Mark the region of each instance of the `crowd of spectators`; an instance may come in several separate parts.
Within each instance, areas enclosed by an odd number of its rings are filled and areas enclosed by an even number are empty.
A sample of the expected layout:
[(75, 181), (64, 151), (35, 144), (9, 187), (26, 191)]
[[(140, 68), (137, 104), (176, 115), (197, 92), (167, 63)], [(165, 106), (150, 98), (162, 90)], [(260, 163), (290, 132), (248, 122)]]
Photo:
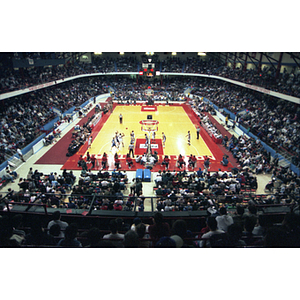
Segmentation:
[(69, 198), (69, 202), (65, 204), (69, 207), (78, 208), (90, 208), (92, 196), (95, 196), (93, 207), (94, 210), (112, 210), (116, 211), (125, 210), (131, 211), (135, 204), (133, 195), (129, 195), (125, 200), (124, 193), (127, 189), (128, 179), (126, 171), (114, 171), (110, 172), (101, 170), (96, 173), (90, 170), (83, 170), (79, 178), (78, 182), (73, 188)]
[[(140, 211), (144, 211), (144, 201), (142, 181), (134, 178), (130, 184), (130, 191), (129, 196), (125, 197), (124, 193), (128, 188), (129, 182), (126, 171), (117, 170), (110, 172), (103, 170), (96, 172), (91, 169), (83, 168), (77, 179), (72, 171), (63, 170), (62, 174), (58, 174), (54, 172), (47, 174), (42, 173), (30, 167), (26, 178), (19, 178), (18, 185), (20, 190), (16, 191), (8, 189), (7, 203), (10, 207), (15, 203), (28, 203), (43, 204), (47, 207), (58, 208), (67, 208), (90, 209), (93, 197), (95, 197), (93, 204), (93, 210), (110, 210), (121, 211), (119, 210), (131, 211), (135, 208)], [(19, 176), (14, 172), (13, 174), (8, 170), (10, 177), (13, 182)], [(7, 207), (2, 204), (1, 209), (7, 210)]]
[(95, 114), (94, 116), (90, 116), (87, 121), (86, 123), (81, 126), (79, 125), (75, 125), (72, 134), (72, 140), (68, 147), (68, 150), (66, 156), (71, 156), (76, 153), (82, 145), (84, 145), (91, 135), (91, 133), (93, 128), (92, 121), (96, 116)]
[[(115, 98), (121, 101), (127, 101), (130, 97), (130, 101), (138, 100), (142, 99), (146, 100), (143, 90), (148, 88), (145, 83), (138, 84), (127, 78), (121, 78), (116, 80), (108, 79), (101, 80), (95, 79), (90, 79), (80, 80), (59, 85), (59, 86), (40, 90), (2, 101), (0, 113), (1, 123), (0, 163), (16, 153), (17, 148), (22, 149), (40, 135), (42, 134), (43, 126), (58, 116), (51, 108), (56, 108), (63, 112), (74, 106), (78, 107), (92, 96), (107, 92), (109, 86), (116, 91)], [(162, 99), (172, 92), (175, 97), (184, 95), (177, 90), (169, 93), (164, 90), (154, 98)]]
[[(71, 190), (76, 180), (76, 177), (71, 170), (69, 173), (66, 169), (60, 175), (55, 172), (51, 172), (50, 174), (45, 174), (36, 170), (30, 167), (27, 176), (23, 178), (19, 178), (18, 184), (19, 190), (17, 191), (9, 189), (8, 188), (7, 203), (10, 207), (14, 203), (28, 203), (43, 204), (47, 206), (47, 207), (58, 208), (64, 207), (64, 204), (67, 200), (67, 195)], [(7, 206), (2, 207), (2, 209), (6, 210)]]
[[(185, 211), (206, 210), (209, 216), (206, 220), (206, 224), (202, 226), (200, 234), (194, 237), (200, 239), (196, 242), (196, 247), (242, 247), (246, 246), (285, 247), (298, 247), (300, 239), (299, 233), (299, 216), (293, 213), (286, 215), (282, 223), (274, 225), (263, 213), (263, 205), (291, 205), (290, 208), (298, 209), (300, 197), (300, 177), (289, 170), (275, 165), (273, 169), (271, 182), (265, 187), (274, 193), (266, 196), (250, 194), (258, 188), (255, 173), (247, 168), (233, 169), (232, 172), (222, 171), (211, 173), (207, 170), (199, 168), (197, 172), (191, 173), (163, 171), (161, 175), (162, 179), (156, 182), (157, 203), (156, 211)], [(271, 240), (278, 235), (278, 240)], [(211, 236), (220, 235), (211, 239)]]
[(0, 164), (9, 157), (15, 154), (18, 148), (22, 149), (31, 142), (43, 133), (43, 126), (58, 116), (51, 108), (56, 108), (63, 113), (73, 106), (78, 107), (86, 101), (92, 96), (100, 94), (106, 91), (106, 83), (102, 84), (95, 80), (82, 80), (66, 83), (58, 86), (40, 90), (5, 100), (1, 101), (0, 116), (0, 134), (1, 138), (0, 145)]
[(43, 67), (19, 68), (18, 70), (12, 69), (5, 69), (1, 72), (0, 81), (0, 92), (3, 93), (24, 89), (29, 87), (62, 79), (77, 75), (85, 74), (86, 73), (79, 65), (68, 63), (62, 66), (58, 65), (50, 67), (49, 66)]
[(295, 200), (299, 202), (300, 198), (300, 178), (288, 169), (287, 170), (283, 168), (279, 168), (275, 166), (272, 172), (271, 180), (265, 187), (266, 191), (272, 192), (274, 194), (266, 199), (267, 203), (273, 203), (278, 204), (283, 203), (283, 204), (287, 203), (291, 203)]
[[(92, 204), (91, 202), (94, 196), (93, 209), (98, 210), (132, 211), (135, 207), (140, 211), (144, 211), (144, 199), (141, 180), (136, 179), (131, 184), (131, 192), (128, 197), (124, 197), (124, 193), (127, 189), (128, 179), (126, 171), (115, 171), (109, 172), (100, 170), (96, 173), (91, 170), (83, 169), (77, 180), (72, 171), (63, 170), (62, 174), (58, 174), (54, 171), (49, 174), (44, 174), (31, 168), (28, 172), (27, 178), (20, 178), (18, 183), (19, 191), (8, 189), (7, 203), (10, 207), (15, 203), (28, 203), (43, 204), (47, 207), (58, 208), (67, 208), (90, 209)], [(1, 208), (7, 211), (7, 205)], [(15, 180), (16, 176), (13, 176), (12, 180)]]
[(137, 72), (139, 68), (139, 63), (136, 58), (137, 57), (122, 57), (122, 56), (116, 59), (115, 58), (116, 70), (118, 72)]
[(197, 111), (199, 116), (201, 120), (201, 124), (209, 134), (210, 136), (214, 135), (213, 136), (218, 139), (223, 139), (223, 136), (218, 128), (214, 125), (212, 123), (209, 119), (208, 116), (202, 113), (200, 112), (202, 111)]
[[(99, 228), (95, 228), (78, 233), (77, 224), (63, 224), (54, 214), (52, 223), (62, 223), (63, 229), (50, 226), (45, 230), (38, 221), (26, 233), (19, 231), (16, 223), (10, 231), (6, 226), (12, 226), (6, 216), (1, 221), (1, 230), (5, 231), (1, 238), (1, 246), (8, 247), (17, 247), (23, 245), (71, 247), (90, 246), (90, 235), (97, 234), (97, 242), (91, 242), (96, 247), (243, 247), (247, 246), (284, 247), (292, 247), (299, 246), (299, 221), (294, 214), (287, 214), (280, 228), (266, 223), (266, 219), (260, 213), (259, 205), (264, 204), (298, 205), (300, 198), (300, 178), (288, 169), (279, 167), (274, 160), (272, 169), (271, 182), (265, 187), (274, 193), (262, 198), (250, 193), (246, 198), (245, 187), (253, 191), (257, 189), (256, 171), (246, 165), (227, 171), (209, 172), (209, 166), (189, 174), (185, 171), (167, 170), (159, 172), (160, 180), (155, 180), (157, 199), (156, 208), (157, 212), (166, 211), (187, 211), (206, 210), (210, 216), (201, 226), (201, 230), (197, 235), (193, 235), (184, 220), (177, 220), (171, 227), (163, 220), (162, 216), (156, 213), (150, 224), (138, 225), (142, 222), (135, 221), (131, 229), (119, 227), (112, 221), (109, 227), (112, 232), (108, 235), (100, 232)], [(125, 198), (123, 193), (129, 183), (126, 172), (118, 171), (108, 172), (104, 171), (94, 172), (83, 169), (76, 183), (76, 178), (71, 171), (64, 170), (60, 176), (56, 173), (44, 174), (30, 168), (27, 177), (19, 180), (20, 191), (10, 191), (7, 199), (10, 205), (17, 202), (44, 204), (53, 208), (77, 208), (87, 210), (91, 208), (91, 199), (95, 197), (92, 209), (97, 210), (132, 211), (135, 205), (142, 212), (144, 199), (141, 182), (133, 180), (130, 184), (130, 194)], [(243, 148), (247, 142), (236, 139), (236, 145)], [(262, 150), (258, 144), (252, 146), (258, 153)], [(279, 239), (274, 241), (274, 236)]]
[[(155, 191), (157, 198), (158, 196), (156, 207), (157, 211), (185, 211), (206, 210), (210, 208), (218, 208), (221, 203), (225, 201), (233, 205), (243, 201), (243, 196), (241, 192), (242, 187), (246, 185), (254, 191), (257, 189), (257, 181), (255, 173), (251, 172), (251, 170), (245, 169), (240, 170), (235, 168), (231, 171), (226, 171), (210, 172), (209, 168), (203, 168), (199, 167), (198, 170), (189, 174), (185, 171), (167, 170), (158, 173), (159, 180), (155, 180)], [(226, 196), (226, 199), (223, 197), (218, 196)]]
[(256, 69), (250, 69), (244, 70), (240, 68), (233, 69), (225, 66), (222, 66), (215, 75), (217, 75), (228, 78), (243, 82), (248, 84), (255, 85), (262, 87), (266, 89), (296, 97), (300, 97), (300, 91), (299, 87), (300, 79), (300, 73), (296, 73), (294, 69), (291, 73), (287, 73), (286, 69), (284, 69), (284, 72), (279, 74), (279, 76), (276, 80), (276, 69), (271, 67), (264, 67), (259, 74)]
[[(241, 167), (242, 168), (248, 168), (256, 174), (267, 173), (271, 173), (274, 166), (271, 162), (271, 155), (262, 145), (259, 139), (255, 140), (254, 138), (248, 137), (246, 135), (240, 136), (237, 139), (233, 134), (230, 139), (226, 134), (224, 137), (222, 135), (222, 143), (228, 151), (230, 151)], [(204, 102), (198, 99), (198, 100), (192, 102), (191, 104), (194, 109), (201, 118), (202, 122), (208, 118), (204, 108)], [(216, 129), (211, 129), (211, 126), (206, 126), (207, 130), (213, 130), (212, 134)]]
[(193, 57), (189, 58), (188, 57), (184, 65), (184, 72), (187, 73), (194, 73), (212, 75), (217, 75), (217, 70), (223, 65), (217, 60), (212, 58), (206, 59), (201, 59)]
[[(278, 92), (298, 97), (300, 96), (300, 90), (299, 86), (300, 80), (300, 75), (294, 68), (289, 74), (286, 69), (276, 77), (276, 69), (272, 66), (270, 67), (266, 66), (259, 72), (255, 69), (245, 69), (242, 67), (231, 68), (225, 65), (222, 61), (212, 57), (204, 58), (206, 59), (187, 56), (185, 60), (175, 56), (160, 59), (158, 55), (155, 60), (156, 65), (156, 69), (162, 72), (193, 73), (221, 76), (246, 83), (255, 85)], [(135, 56), (106, 57), (100, 56), (92, 56), (92, 63), (77, 62), (71, 59), (66, 64), (49, 67), (42, 67), (20, 68), (16, 71), (11, 67), (4, 68), (0, 78), (0, 92), (6, 92), (25, 88), (34, 85), (65, 78), (76, 75), (91, 73), (126, 72), (136, 72), (142, 69), (142, 61), (138, 61)]]
[(298, 104), (270, 97), (263, 94), (243, 89), (239, 87), (228, 84), (215, 81), (208, 85), (201, 82), (193, 94), (200, 97), (195, 97), (193, 105), (200, 108), (203, 106), (202, 102), (199, 98), (205, 97), (221, 109), (224, 107), (236, 115), (235, 121), (243, 126), (276, 151), (283, 150), (294, 156), (293, 161), (294, 165), (299, 165), (300, 151), (300, 121), (300, 108)]
[(118, 79), (114, 82), (110, 82), (110, 86), (115, 90), (114, 95), (114, 99), (122, 103), (134, 103), (134, 101), (149, 101), (150, 97), (151, 101), (181, 101), (185, 99), (184, 90), (187, 86), (186, 84), (191, 84), (194, 82), (186, 79), (183, 83), (179, 78), (173, 78), (170, 80), (166, 80), (163, 82), (157, 81), (151, 82), (150, 86), (154, 93), (153, 96), (149, 97), (146, 93), (145, 92), (149, 87), (149, 83), (141, 78), (138, 79), (138, 82), (126, 77), (121, 78), (123, 79)]
[[(155, 82), (150, 86), (154, 91), (153, 100), (184, 100), (184, 88), (193, 87), (192, 92), (194, 96), (205, 97), (215, 104), (220, 108), (225, 108), (237, 115), (237, 121), (247, 129), (276, 150), (284, 149), (293, 156), (293, 163), (298, 166), (300, 155), (299, 131), (300, 127), (299, 118), (300, 110), (296, 104), (276, 99), (254, 91), (247, 90), (237, 86), (215, 80), (181, 78), (175, 77), (161, 82)], [(101, 80), (91, 79), (82, 80), (41, 90), (3, 101), (1, 109), (2, 125), (1, 135), (2, 139), (1, 145), (1, 161), (14, 154), (17, 148), (21, 148), (29, 143), (40, 134), (41, 125), (45, 124), (56, 116), (50, 108), (55, 107), (64, 112), (73, 105), (77, 106), (87, 100), (89, 95), (95, 95), (105, 91), (110, 87), (114, 91), (114, 98), (118, 101), (129, 103), (140, 100), (149, 100), (144, 92), (148, 87), (147, 83), (142, 80), (137, 81), (126, 77), (106, 78)], [(195, 105), (201, 111), (203, 105), (197, 101), (198, 97), (195, 97)], [(44, 100), (40, 105), (40, 99)]]
[[(204, 164), (203, 169), (199, 166), (199, 170), (189, 174), (185, 171), (167, 170), (159, 171), (156, 178), (154, 179), (156, 196), (158, 197), (156, 207), (157, 211), (186, 211), (205, 210), (212, 211), (225, 204), (231, 206), (235, 206), (239, 203), (245, 205), (284, 204), (292, 204), (297, 206), (300, 199), (300, 177), (287, 168), (279, 167), (276, 159), (269, 162), (270, 158), (266, 152), (257, 144), (252, 140), (254, 150), (257, 154), (257, 157), (249, 155), (248, 149), (240, 150), (234, 153), (242, 153), (242, 158), (238, 158), (241, 165), (237, 168), (234, 168), (230, 171), (224, 171), (210, 172), (208, 167)], [(271, 181), (266, 185), (265, 191), (273, 193), (267, 196), (255, 195), (258, 186), (257, 177), (261, 173), (269, 173), (271, 176)], [(235, 140), (236, 146), (242, 148), (246, 144), (241, 138)], [(231, 144), (231, 139), (228, 144)], [(269, 161), (266, 163), (262, 162)]]
[(295, 67), (289, 74), (285, 68), (283, 73), (279, 73), (278, 78), (276, 78), (276, 68), (272, 67), (265, 66), (259, 73), (257, 69), (246, 69), (245, 71), (243, 67), (239, 67), (233, 68), (226, 66), (221, 62), (217, 60), (212, 58), (205, 60), (194, 58), (187, 58), (185, 63), (184, 72), (189, 73), (195, 73), (213, 75), (219, 76), (232, 79), (238, 81), (253, 85), (259, 86), (270, 90), (289, 95), (300, 97), (300, 90), (299, 86), (300, 80), (300, 73), (296, 72)]
[[(242, 191), (244, 184), (254, 191), (257, 187), (256, 174), (265, 173), (272, 173), (272, 178), (266, 189), (276, 193), (262, 200), (251, 196), (248, 202), (250, 213), (256, 214), (252, 207), (257, 204), (298, 204), (300, 179), (288, 169), (278, 167), (278, 161), (271, 158), (259, 141), (244, 136), (237, 138), (233, 137), (224, 141), (224, 145), (240, 163), (240, 169), (234, 169), (230, 172), (219, 171), (213, 174), (206, 167), (188, 175), (185, 171), (163, 171), (155, 189), (158, 197), (156, 209), (160, 211), (178, 211), (207, 210), (213, 217), (225, 215), (219, 207), (226, 207), (226, 203), (233, 203), (238, 208), (245, 198)], [(123, 192), (128, 182), (126, 172), (99, 172), (95, 174), (90, 171), (83, 172), (75, 186), (75, 177), (70, 173), (64, 171), (62, 175), (53, 174), (45, 175), (37, 171), (30, 170), (27, 178), (19, 178), (20, 192), (11, 191), (8, 200), (13, 201), (43, 203), (50, 207), (59, 208), (80, 208), (89, 209), (92, 196), (96, 195), (94, 209), (109, 210), (132, 210), (135, 204), (142, 212), (144, 196), (136, 193), (137, 183), (133, 182), (130, 187), (134, 190), (129, 197), (124, 197)], [(109, 85), (116, 89), (116, 97), (126, 97), (135, 92), (139, 98), (146, 87), (144, 83), (137, 83), (125, 78), (115, 82), (106, 79), (100, 82), (95, 80), (82, 81), (66, 84), (65, 88), (51, 88), (14, 98), (10, 101), (3, 101), (4, 105), (1, 109), (1, 126), (2, 148), (5, 154), (9, 153), (14, 154), (16, 150), (32, 140), (40, 127), (54, 117), (48, 108), (54, 106), (64, 111), (71, 106), (78, 105), (87, 100), (91, 90), (97, 94)], [(247, 113), (239, 116), (238, 122), (246, 127), (263, 141), (275, 148), (279, 145), (299, 155), (299, 111), (295, 110), (296, 105), (277, 100), (224, 83), (215, 82), (211, 84), (206, 83), (199, 84), (195, 94), (201, 97), (206, 97), (221, 108), (225, 107), (235, 113), (248, 109)], [(211, 219), (207, 220), (207, 232), (203, 229), (203, 234), (219, 230), (218, 234), (230, 234), (236, 230), (241, 234), (248, 235), (247, 245), (255, 245), (252, 232), (263, 226), (263, 221), (256, 217), (255, 222), (246, 218), (241, 230), (230, 227), (236, 223), (228, 225), (227, 231), (223, 229)], [(291, 224), (293, 217), (287, 216), (279, 234), (275, 227), (269, 233), (283, 237), (281, 242), (291, 246), (290, 234), (298, 234), (298, 221)], [(182, 86), (191, 86), (194, 82), (188, 79), (177, 85), (176, 77), (174, 83), (170, 82), (164, 87), (157, 85), (157, 97), (164, 97), (173, 86), (179, 92)], [(76, 238), (76, 228), (70, 228), (66, 231), (67, 241), (59, 242), (61, 246), (80, 244), (71, 242)], [(206, 104), (195, 96), (194, 105), (205, 119)], [(175, 238), (162, 240), (156, 239), (157, 246), (178, 245)], [(132, 246), (129, 241), (132, 237), (137, 243), (138, 239), (130, 230), (128, 240), (118, 245)], [(42, 233), (38, 222), (30, 234)], [(270, 246), (271, 239), (266, 238), (260, 242)], [(228, 236), (223, 236), (221, 243), (229, 243)], [(27, 240), (34, 244), (32, 236), (28, 235)], [(70, 192), (70, 197), (66, 202), (65, 195)], [(5, 236), (1, 243), (8, 243)], [(244, 244), (237, 239), (237, 245)], [(170, 233), (161, 237), (170, 237)], [(174, 68), (179, 67), (173, 62)], [(201, 246), (200, 242), (193, 245)], [(159, 217), (157, 223), (162, 221)]]
[(167, 57), (166, 59), (159, 61), (159, 63), (161, 67), (161, 71), (164, 72), (172, 72), (183, 73), (184, 63), (179, 57)]
[(170, 222), (158, 211), (147, 221), (137, 218), (125, 222), (121, 217), (110, 219), (108, 226), (92, 226), (87, 229), (83, 229), (75, 222), (68, 222), (61, 220), (61, 215), (59, 211), (55, 211), (52, 215), (52, 220), (45, 224), (45, 220), (38, 216), (32, 217), (29, 223), (29, 227), (24, 227), (24, 220), (22, 214), (17, 214), (12, 217), (8, 215), (0, 217), (0, 247), (52, 247), (75, 248), (81, 247), (112, 248), (241, 248), (246, 247), (287, 248), (300, 247), (300, 222), (299, 215), (292, 213), (287, 213), (281, 223), (275, 224), (257, 213), (255, 206), (250, 206), (247, 212), (240, 205), (231, 215), (223, 205), (219, 211), (210, 215), (205, 219), (200, 219), (199, 226), (201, 228), (199, 232), (194, 232), (186, 220), (182, 219)]

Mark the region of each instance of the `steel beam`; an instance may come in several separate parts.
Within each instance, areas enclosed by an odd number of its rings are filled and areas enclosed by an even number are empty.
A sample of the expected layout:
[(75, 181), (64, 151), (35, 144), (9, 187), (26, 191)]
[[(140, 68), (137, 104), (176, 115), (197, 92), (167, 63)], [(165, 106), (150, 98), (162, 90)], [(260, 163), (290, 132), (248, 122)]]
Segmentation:
[(283, 55), (283, 51), (282, 53), (281, 51), (279, 59), (277, 66), (276, 74), (275, 75), (275, 79), (277, 79), (278, 78), (280, 73), (281, 65)]

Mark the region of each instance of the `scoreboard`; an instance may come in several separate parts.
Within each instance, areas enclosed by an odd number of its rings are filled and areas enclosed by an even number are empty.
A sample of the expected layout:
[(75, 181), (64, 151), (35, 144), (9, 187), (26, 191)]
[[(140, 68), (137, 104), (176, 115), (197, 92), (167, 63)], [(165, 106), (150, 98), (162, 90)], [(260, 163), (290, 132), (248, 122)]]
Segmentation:
[(155, 63), (143, 63), (142, 65), (143, 71), (140, 72), (140, 75), (145, 75), (147, 77), (153, 77), (155, 74)]

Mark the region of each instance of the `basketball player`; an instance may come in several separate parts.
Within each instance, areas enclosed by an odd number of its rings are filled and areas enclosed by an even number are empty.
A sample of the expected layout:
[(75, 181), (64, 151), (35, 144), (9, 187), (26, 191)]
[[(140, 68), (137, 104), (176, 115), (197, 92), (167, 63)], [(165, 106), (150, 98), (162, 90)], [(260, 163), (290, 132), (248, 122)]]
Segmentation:
[(156, 134), (154, 130), (152, 133), (152, 140), (155, 140), (155, 136)]
[(165, 147), (166, 137), (163, 131), (162, 134), (162, 141), (163, 147)]
[(92, 139), (93, 138), (91, 134), (88, 139), (88, 148), (91, 148), (92, 140)]
[(119, 145), (123, 144), (121, 145), (124, 147), (123, 137), (126, 135), (123, 133), (119, 133), (118, 137)]
[(130, 134), (130, 143), (134, 143), (133, 144), (135, 143), (135, 135), (133, 130)]
[(131, 139), (135, 139), (134, 129), (133, 131), (132, 129), (132, 132), (130, 134)]
[(119, 144), (120, 146), (119, 139), (119, 135), (118, 130), (115, 134), (115, 140), (116, 146), (119, 150)]
[(149, 139), (147, 134), (145, 134), (145, 138), (146, 142), (145, 140), (145, 144), (147, 147), (149, 143)]
[(113, 137), (111, 143), (112, 143), (111, 148), (111, 152), (113, 148), (116, 147), (118, 149), (116, 142), (115, 137)]
[(191, 139), (191, 135), (189, 130), (188, 133), (186, 136), (187, 137), (188, 145), (191, 145), (191, 141), (190, 143)]

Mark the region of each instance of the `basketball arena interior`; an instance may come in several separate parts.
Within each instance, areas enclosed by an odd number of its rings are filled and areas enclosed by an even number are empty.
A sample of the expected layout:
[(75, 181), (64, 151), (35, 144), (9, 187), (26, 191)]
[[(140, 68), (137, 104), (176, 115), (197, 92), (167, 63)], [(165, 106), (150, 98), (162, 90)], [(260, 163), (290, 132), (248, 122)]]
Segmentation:
[(299, 202), (300, 198), (300, 52), (79, 52), (0, 52), (0, 111), (1, 117), (0, 136), (0, 215), (1, 247), (26, 248), (67, 248), (71, 247), (126, 248), (298, 248), (300, 244)]

